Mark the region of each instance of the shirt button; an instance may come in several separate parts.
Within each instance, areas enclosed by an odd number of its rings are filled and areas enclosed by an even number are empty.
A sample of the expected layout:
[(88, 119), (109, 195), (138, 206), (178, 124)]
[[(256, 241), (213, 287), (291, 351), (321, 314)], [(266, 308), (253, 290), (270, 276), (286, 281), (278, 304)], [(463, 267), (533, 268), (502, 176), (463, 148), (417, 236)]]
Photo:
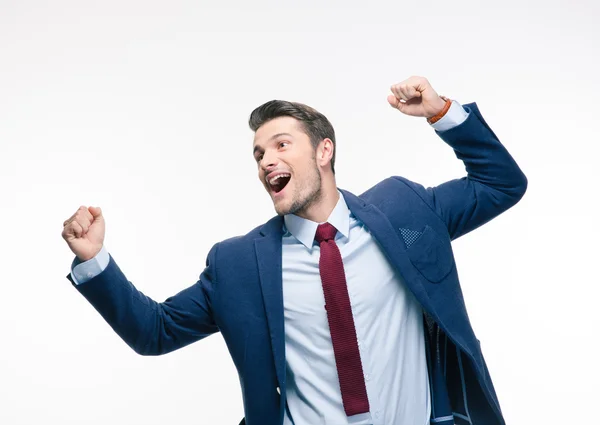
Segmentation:
[(375, 417), (378, 418), (379, 418), (380, 414), (380, 412), (378, 411), (375, 412)]
[(93, 279), (94, 275), (92, 272), (88, 272), (87, 274), (87, 278), (91, 279), (92, 277)]
[(365, 378), (367, 381), (370, 380), (371, 376), (370, 374), (366, 374), (365, 377)]

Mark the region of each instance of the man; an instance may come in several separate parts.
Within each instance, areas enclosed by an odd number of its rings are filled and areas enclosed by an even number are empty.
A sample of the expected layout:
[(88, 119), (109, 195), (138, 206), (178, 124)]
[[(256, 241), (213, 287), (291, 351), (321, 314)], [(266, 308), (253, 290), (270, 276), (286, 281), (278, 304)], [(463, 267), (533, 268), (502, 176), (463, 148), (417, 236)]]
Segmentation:
[(197, 283), (159, 304), (135, 289), (103, 247), (105, 224), (100, 208), (82, 207), (64, 224), (63, 236), (76, 256), (69, 279), (125, 341), (142, 356), (168, 353), (218, 331), (222, 333), (241, 379), (246, 425), (388, 424), (463, 424), (484, 425), (505, 424), (478, 342), (470, 325), (459, 284), (450, 241), (478, 227), (517, 203), (526, 190), (528, 180), (485, 122), (474, 103), (464, 106), (439, 96), (424, 77), (412, 77), (392, 87), (388, 102), (406, 115), (425, 117), (465, 164), (468, 176), (428, 189), (400, 177), (387, 178), (358, 197), (335, 186), (335, 133), (325, 116), (305, 105), (281, 101), (270, 101), (253, 111), (248, 122), (255, 134), (253, 147), (259, 178), (272, 199), (278, 215), (246, 235), (215, 244)]

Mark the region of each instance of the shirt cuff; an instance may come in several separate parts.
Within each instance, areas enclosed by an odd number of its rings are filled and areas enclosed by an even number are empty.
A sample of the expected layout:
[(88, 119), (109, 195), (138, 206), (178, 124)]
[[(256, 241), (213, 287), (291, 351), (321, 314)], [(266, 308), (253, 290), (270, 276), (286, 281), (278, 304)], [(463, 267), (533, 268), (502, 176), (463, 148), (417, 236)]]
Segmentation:
[(88, 261), (82, 262), (76, 257), (73, 261), (71, 268), (71, 276), (75, 284), (78, 285), (82, 284), (94, 278), (103, 272), (109, 264), (110, 258), (109, 254), (105, 247), (103, 246), (100, 252), (94, 257)]
[(462, 106), (456, 101), (452, 101), (452, 104), (444, 116), (436, 122), (430, 125), (437, 131), (441, 132), (449, 130), (463, 123), (467, 118), (468, 114)]

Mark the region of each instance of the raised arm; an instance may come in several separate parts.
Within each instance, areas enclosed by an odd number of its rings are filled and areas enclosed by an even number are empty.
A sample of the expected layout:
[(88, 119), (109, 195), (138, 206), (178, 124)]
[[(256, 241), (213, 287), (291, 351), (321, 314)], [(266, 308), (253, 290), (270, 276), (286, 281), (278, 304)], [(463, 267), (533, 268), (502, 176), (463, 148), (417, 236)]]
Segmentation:
[[(453, 149), (457, 157), (465, 164), (467, 176), (444, 183), (435, 187), (425, 189), (420, 185), (398, 178), (412, 187), (437, 214), (447, 226), (451, 239), (456, 239), (492, 219), (516, 204), (523, 196), (527, 187), (527, 179), (514, 160), (484, 120), (475, 103), (464, 105), (464, 110), (469, 114), (463, 122), (444, 131), (437, 131), (438, 135)], [(425, 117), (434, 122), (447, 111), (451, 101), (441, 98), (433, 89), (427, 80), (421, 77), (413, 77), (392, 87), (393, 94), (387, 98), (390, 105), (408, 115)]]
[(122, 339), (136, 352), (143, 355), (158, 355), (170, 352), (203, 338), (218, 331), (212, 315), (210, 301), (213, 285), (216, 281), (215, 267), (216, 245), (209, 253), (205, 268), (198, 281), (193, 285), (161, 303), (156, 302), (139, 291), (135, 287), (125, 276), (103, 247), (105, 229), (104, 218), (100, 209), (81, 207), (69, 220), (65, 221), (62, 235), (72, 251), (77, 256), (73, 264), (73, 271), (68, 277), (75, 287), (94, 307)]

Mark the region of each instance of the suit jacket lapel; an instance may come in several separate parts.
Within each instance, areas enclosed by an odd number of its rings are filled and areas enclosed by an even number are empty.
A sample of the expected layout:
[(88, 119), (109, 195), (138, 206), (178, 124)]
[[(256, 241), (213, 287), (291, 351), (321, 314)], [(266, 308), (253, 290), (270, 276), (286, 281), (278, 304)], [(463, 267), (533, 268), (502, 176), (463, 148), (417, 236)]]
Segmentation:
[(255, 239), (255, 246), (262, 293), (271, 340), (271, 344), (278, 381), (281, 389), (285, 389), (285, 346), (282, 277), (282, 249), (283, 217), (277, 216), (272, 219), (261, 228), (262, 238)]
[(392, 225), (387, 216), (372, 204), (366, 204), (363, 200), (347, 191), (339, 189), (343, 194), (348, 207), (357, 219), (358, 218), (367, 227), (375, 239), (379, 244), (390, 262), (402, 277), (407, 288), (414, 294), (418, 301), (426, 311), (432, 311), (432, 306), (429, 297), (424, 288), (417, 270), (413, 266), (406, 252), (405, 245), (400, 239), (396, 230)]

